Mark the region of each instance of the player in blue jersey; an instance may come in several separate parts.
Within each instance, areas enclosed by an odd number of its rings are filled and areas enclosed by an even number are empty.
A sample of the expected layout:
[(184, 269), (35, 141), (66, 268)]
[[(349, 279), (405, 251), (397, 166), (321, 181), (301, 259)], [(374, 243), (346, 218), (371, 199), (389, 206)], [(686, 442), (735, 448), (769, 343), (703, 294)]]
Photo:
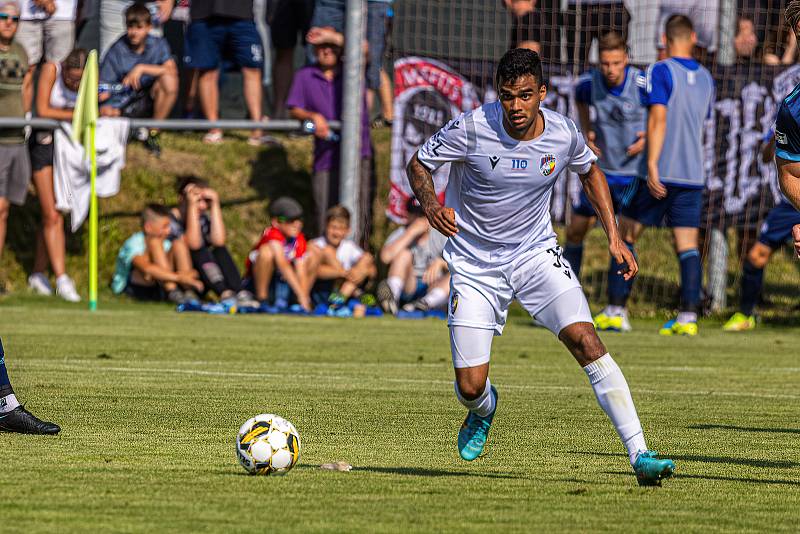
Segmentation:
[[(691, 21), (683, 15), (674, 15), (667, 20), (665, 40), (669, 57), (652, 65), (647, 72), (646, 87), (641, 96), (648, 107), (646, 163), (641, 174), (647, 178), (638, 180), (629, 205), (622, 208), (620, 231), (628, 247), (632, 250), (644, 227), (665, 225), (672, 228), (676, 251), (679, 258), (681, 278), (681, 306), (677, 318), (667, 322), (660, 330), (661, 335), (697, 335), (697, 314), (700, 303), (701, 267), (698, 243), (703, 191), (705, 186), (703, 140), (704, 124), (712, 108), (715, 90), (713, 79), (708, 71), (691, 57), (697, 40)], [(633, 281), (620, 279), (616, 273), (624, 269), (612, 262), (610, 277), (618, 279), (609, 284), (610, 304), (617, 308), (617, 313), (623, 313)]]
[[(776, 160), (779, 183), (784, 196), (795, 208), (800, 209), (800, 110), (797, 103), (800, 90), (799, 84), (781, 106), (776, 124)], [(785, 14), (788, 25), (793, 31), (796, 37), (800, 37), (800, 0), (791, 0), (786, 7)], [(800, 225), (795, 225), (792, 230), (792, 236), (796, 253), (800, 258)], [(790, 110), (786, 103), (794, 94), (795, 103)], [(784, 135), (785, 139), (778, 139), (778, 132)]]
[[(576, 98), (581, 126), (587, 140), (587, 144), (598, 157), (598, 165), (605, 174), (612, 197), (615, 214), (624, 206), (631, 182), (638, 176), (644, 154), (646, 109), (641, 103), (639, 91), (644, 87), (645, 79), (641, 71), (629, 65), (626, 42), (618, 32), (608, 32), (599, 41), (600, 69), (591, 69), (580, 77), (576, 90)], [(583, 242), (587, 233), (596, 223), (596, 213), (585, 192), (581, 191), (578, 202), (572, 206), (572, 215), (566, 231), (566, 240), (564, 254), (576, 275), (580, 274), (583, 252)], [(608, 321), (596, 322), (598, 329), (630, 329), (627, 316), (621, 313), (617, 316), (609, 317)], [(620, 277), (610, 277), (609, 287)], [(594, 111), (594, 120), (590, 116), (590, 106)]]
[[(795, 248), (800, 256), (800, 211), (795, 207), (800, 205), (800, 124), (800, 84), (782, 101), (776, 120), (774, 136), (774, 148), (780, 183), (784, 195), (779, 203), (770, 210), (760, 229), (758, 241), (748, 252), (743, 267), (739, 308), (722, 328), (729, 332), (746, 331), (755, 328), (754, 308), (761, 294), (763, 284), (764, 270), (773, 252), (790, 239), (794, 240)], [(800, 0), (794, 0), (786, 8), (787, 22), (796, 32), (800, 15)], [(772, 138), (766, 142), (773, 143)]]
[(3, 345), (0, 339), (0, 432), (8, 432), (34, 434), (56, 434), (60, 431), (60, 427), (53, 423), (40, 420), (19, 403), (10, 382), (5, 364)]

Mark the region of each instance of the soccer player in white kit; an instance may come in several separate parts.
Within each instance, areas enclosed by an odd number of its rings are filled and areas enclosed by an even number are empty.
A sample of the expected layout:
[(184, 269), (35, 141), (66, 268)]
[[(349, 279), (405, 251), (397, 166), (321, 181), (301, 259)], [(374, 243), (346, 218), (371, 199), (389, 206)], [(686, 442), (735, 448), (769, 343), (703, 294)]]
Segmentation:
[[(674, 471), (674, 463), (648, 450), (626, 380), (595, 332), (589, 307), (577, 277), (562, 257), (550, 216), (551, 189), (564, 168), (577, 172), (608, 237), (610, 254), (626, 268), (625, 277), (635, 276), (639, 266), (619, 236), (607, 182), (573, 121), (559, 114), (539, 107), (546, 95), (539, 55), (527, 49), (512, 49), (501, 58), (495, 79), (500, 101), (486, 104), (451, 121), (421, 147), (406, 167), (410, 183), (432, 226), (449, 238), (443, 254), (451, 273), (451, 290), (448, 320), (458, 399), (469, 411), (458, 435), (458, 449), (463, 460), (475, 460), (483, 450), (497, 406), (497, 391), (488, 378), (492, 338), (502, 333), (511, 301), (516, 298), (533, 317), (559, 337), (587, 374), (600, 406), (608, 414), (625, 446), (640, 485), (657, 485)], [(445, 206), (438, 204), (431, 172), (447, 162), (451, 163)]]

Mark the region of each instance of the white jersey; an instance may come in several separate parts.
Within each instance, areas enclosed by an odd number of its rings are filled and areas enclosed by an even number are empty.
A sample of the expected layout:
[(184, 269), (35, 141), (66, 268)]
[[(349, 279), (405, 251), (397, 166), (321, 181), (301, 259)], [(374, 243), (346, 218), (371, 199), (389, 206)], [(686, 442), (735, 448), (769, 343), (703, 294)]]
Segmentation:
[(458, 233), (449, 239), (445, 249), (445, 258), (462, 257), (488, 264), (507, 263), (520, 254), (531, 250), (552, 247), (557, 244), (550, 214), (552, 189), (564, 168), (580, 174), (585, 174), (596, 159), (571, 119), (549, 110), (541, 109), (545, 124), (543, 134), (531, 141), (517, 141), (507, 134), (502, 123), (503, 112), (500, 102), (493, 102), (463, 114), (446, 125), (419, 149), (418, 160), (431, 171), (447, 162), (451, 163), (445, 205), (454, 209)]

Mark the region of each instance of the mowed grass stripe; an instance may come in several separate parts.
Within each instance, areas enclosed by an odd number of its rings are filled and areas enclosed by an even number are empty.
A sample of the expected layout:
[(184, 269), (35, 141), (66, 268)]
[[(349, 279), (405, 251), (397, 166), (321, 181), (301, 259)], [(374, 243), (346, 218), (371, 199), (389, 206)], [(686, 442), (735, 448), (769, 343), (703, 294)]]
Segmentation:
[[(332, 375), (328, 373), (313, 374), (281, 373), (267, 373), (258, 371), (248, 372), (238, 372), (211, 370), (171, 368), (161, 367), (112, 367), (96, 365), (90, 360), (84, 360), (78, 364), (40, 363), (49, 360), (41, 360), (40, 362), (28, 361), (21, 367), (54, 372), (66, 371), (74, 373), (97, 372), (113, 373), (154, 374), (160, 373), (243, 379), (266, 379), (304, 381), (326, 381), (331, 382), (352, 380), (353, 375)], [(737, 397), (767, 399), (800, 399), (800, 395), (781, 393), (708, 390), (679, 390), (640, 388), (633, 386), (631, 392), (654, 395), (707, 396)], [(372, 376), (371, 381), (398, 384), (444, 386), (451, 385), (453, 381), (441, 380), (381, 377)], [(572, 391), (585, 392), (587, 387), (502, 383), (503, 388), (551, 391)], [(656, 366), (647, 370), (669, 371), (670, 368), (660, 369)], [(638, 366), (627, 366), (626, 369), (636, 369)], [(336, 367), (341, 371), (346, 370), (340, 366)], [(691, 368), (680, 368), (685, 371)], [(352, 370), (357, 374), (357, 368)], [(197, 365), (198, 361), (191, 364)]]

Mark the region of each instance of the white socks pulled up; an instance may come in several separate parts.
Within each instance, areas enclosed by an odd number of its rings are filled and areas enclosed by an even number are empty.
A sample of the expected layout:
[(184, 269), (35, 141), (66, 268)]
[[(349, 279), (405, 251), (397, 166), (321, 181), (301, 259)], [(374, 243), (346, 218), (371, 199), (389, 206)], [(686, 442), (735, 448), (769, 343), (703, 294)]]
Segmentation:
[(647, 450), (642, 428), (626, 381), (621, 371), (611, 356), (607, 353), (584, 368), (599, 404), (611, 420), (615, 427), (628, 453), (630, 462), (634, 464), (639, 453)]

